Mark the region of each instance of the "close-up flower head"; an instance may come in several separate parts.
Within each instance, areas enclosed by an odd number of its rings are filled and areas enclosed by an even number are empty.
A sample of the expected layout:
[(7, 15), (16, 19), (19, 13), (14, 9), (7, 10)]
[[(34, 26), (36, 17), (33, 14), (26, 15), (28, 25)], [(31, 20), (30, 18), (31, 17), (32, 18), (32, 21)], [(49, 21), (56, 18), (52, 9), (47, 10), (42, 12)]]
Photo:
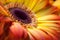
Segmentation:
[(0, 40), (60, 40), (60, 0), (0, 0)]

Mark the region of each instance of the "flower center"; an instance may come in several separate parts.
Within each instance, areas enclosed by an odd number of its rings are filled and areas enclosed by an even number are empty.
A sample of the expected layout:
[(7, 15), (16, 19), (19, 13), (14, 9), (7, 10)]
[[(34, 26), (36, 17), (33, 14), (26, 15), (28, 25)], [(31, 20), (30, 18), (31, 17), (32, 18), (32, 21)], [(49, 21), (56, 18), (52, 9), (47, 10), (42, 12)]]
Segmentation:
[(28, 13), (21, 9), (17, 8), (11, 8), (9, 9), (12, 15), (18, 20), (24, 23), (28, 23), (26, 24), (31, 23), (31, 19)]

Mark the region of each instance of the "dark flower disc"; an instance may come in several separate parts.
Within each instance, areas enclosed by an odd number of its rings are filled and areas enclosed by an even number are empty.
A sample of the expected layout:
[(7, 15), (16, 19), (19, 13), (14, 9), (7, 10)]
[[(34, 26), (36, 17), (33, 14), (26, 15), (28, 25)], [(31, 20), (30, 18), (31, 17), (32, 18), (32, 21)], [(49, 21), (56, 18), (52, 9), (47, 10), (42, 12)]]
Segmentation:
[(31, 23), (31, 19), (27, 12), (26, 12), (23, 10), (19, 8), (11, 8), (9, 9), (11, 13), (15, 18), (16, 19), (24, 23), (28, 23), (26, 24)]

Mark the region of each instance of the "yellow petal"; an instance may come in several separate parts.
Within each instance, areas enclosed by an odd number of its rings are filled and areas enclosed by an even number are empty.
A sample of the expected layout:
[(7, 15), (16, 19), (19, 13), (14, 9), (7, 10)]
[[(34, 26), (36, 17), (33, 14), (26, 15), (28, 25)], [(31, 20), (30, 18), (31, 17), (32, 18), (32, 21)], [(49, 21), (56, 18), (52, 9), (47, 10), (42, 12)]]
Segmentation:
[(48, 12), (51, 12), (52, 9), (49, 7), (45, 9), (43, 9), (41, 10), (36, 13), (36, 17), (38, 18), (45, 15), (52, 14)]
[(55, 6), (59, 8), (60, 10), (60, 0), (56, 0), (53, 4)]
[(0, 2), (1, 2), (5, 5), (11, 2), (9, 1), (11, 0), (0, 0)]
[(9, 13), (4, 7), (0, 5), (0, 10), (1, 14), (6, 15), (4, 16), (9, 16), (10, 14)]
[(34, 30), (32, 29), (28, 29), (28, 30), (35, 39), (38, 40), (40, 39), (40, 35)]
[(31, 0), (24, 0), (24, 5), (27, 6), (28, 6), (28, 5), (30, 1)]
[(38, 0), (30, 0), (30, 1), (27, 6), (28, 6), (29, 9), (33, 9), (31, 8), (35, 7), (36, 4)]
[(17, 3), (17, 2), (22, 4), (23, 2), (24, 4), (24, 0), (10, 0), (10, 2)]
[[(47, 23), (41, 23), (37, 25), (44, 26), (50, 28), (51, 26), (52, 28), (54, 27), (54, 28), (56, 28), (56, 29), (59, 28), (60, 25), (54, 23), (51, 23), (51, 22), (50, 23), (48, 22)], [(53, 27), (52, 26), (53, 26)]]
[[(52, 34), (53, 35), (57, 36), (57, 31), (59, 31), (58, 28), (56, 28), (56, 27), (52, 25), (53, 26), (48, 26), (48, 25), (43, 23), (43, 24), (44, 25), (40, 24), (41, 25), (36, 28), (41, 29), (44, 31)], [(53, 29), (54, 27), (55, 29)], [(51, 27), (53, 28), (50, 28)]]
[[(43, 40), (47, 37), (46, 36), (49, 38), (46, 40), (50, 39), (48, 40), (51, 40), (51, 38), (52, 37), (48, 36), (49, 34), (42, 30), (38, 29), (35, 29), (34, 27), (35, 32), (36, 30), (39, 35), (40, 35), (41, 39), (42, 40)], [(49, 33), (50, 33), (50, 32), (49, 31)], [(53, 35), (53, 34), (52, 33), (52, 35)], [(46, 35), (46, 34), (47, 34), (47, 35)]]
[(37, 20), (43, 20), (41, 21), (46, 20), (53, 20), (51, 21), (55, 20), (56, 22), (56, 20), (60, 21), (60, 16), (54, 15), (48, 15), (44, 16), (40, 17), (41, 18)]
[(30, 40), (35, 40), (35, 39), (28, 31), (28, 34), (30, 38)]
[(17, 2), (19, 0), (10, 0), (10, 2)]
[(47, 3), (47, 0), (39, 0), (36, 4), (32, 10), (35, 12), (45, 7)]
[[(37, 18), (39, 14), (41, 18), (42, 15), (43, 16), (52, 14), (57, 11), (59, 10), (55, 7), (49, 6), (47, 8), (39, 10), (40, 11), (36, 12), (36, 14)], [(56, 12), (55, 14), (57, 14)]]

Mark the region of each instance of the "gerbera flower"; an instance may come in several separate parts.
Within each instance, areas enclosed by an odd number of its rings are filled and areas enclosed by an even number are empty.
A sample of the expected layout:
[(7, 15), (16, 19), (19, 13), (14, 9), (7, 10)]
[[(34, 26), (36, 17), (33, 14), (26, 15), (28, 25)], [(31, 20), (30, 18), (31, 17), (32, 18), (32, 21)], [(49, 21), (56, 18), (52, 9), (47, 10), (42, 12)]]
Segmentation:
[(1, 35), (0, 39), (3, 40), (60, 40), (60, 22), (59, 9), (51, 4), (51, 1), (47, 0), (10, 0), (6, 2), (1, 2), (0, 6), (0, 10), (1, 18), (0, 16), (1, 25), (0, 25), (2, 29), (1, 30), (0, 36)]

